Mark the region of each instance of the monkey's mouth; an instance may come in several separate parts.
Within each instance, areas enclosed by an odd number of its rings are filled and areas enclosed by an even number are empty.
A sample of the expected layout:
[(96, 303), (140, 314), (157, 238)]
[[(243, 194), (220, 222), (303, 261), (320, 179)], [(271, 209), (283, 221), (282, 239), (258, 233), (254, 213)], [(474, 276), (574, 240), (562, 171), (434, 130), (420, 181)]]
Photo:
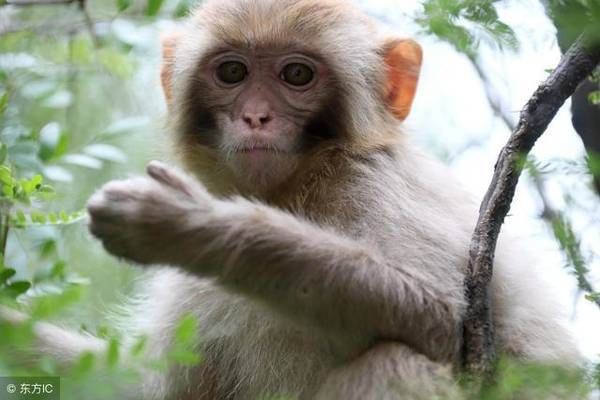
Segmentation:
[(241, 149), (237, 152), (244, 153), (256, 153), (261, 152), (272, 153), (276, 153), (277, 151), (273, 149), (262, 147), (255, 147), (251, 148), (247, 148)]
[(279, 154), (284, 153), (282, 150), (272, 146), (262, 145), (255, 145), (242, 147), (235, 149), (236, 153), (247, 154)]

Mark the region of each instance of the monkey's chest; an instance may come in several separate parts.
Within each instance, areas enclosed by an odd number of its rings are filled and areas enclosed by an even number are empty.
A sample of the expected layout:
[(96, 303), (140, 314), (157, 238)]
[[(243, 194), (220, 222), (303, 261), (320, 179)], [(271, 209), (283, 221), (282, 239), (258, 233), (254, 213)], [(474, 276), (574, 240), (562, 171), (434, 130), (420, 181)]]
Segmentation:
[(218, 387), (223, 388), (221, 395), (225, 399), (253, 399), (277, 396), (290, 396), (296, 398), (310, 398), (330, 370), (347, 358), (350, 352), (356, 352), (357, 343), (351, 343), (343, 338), (334, 339), (325, 335), (318, 330), (298, 325), (263, 307), (245, 300), (243, 305), (235, 301), (231, 303), (227, 302), (221, 306), (229, 309), (223, 314), (230, 316), (212, 327), (221, 333), (211, 339), (212, 344), (207, 350), (213, 352), (209, 357), (213, 361), (218, 381)]

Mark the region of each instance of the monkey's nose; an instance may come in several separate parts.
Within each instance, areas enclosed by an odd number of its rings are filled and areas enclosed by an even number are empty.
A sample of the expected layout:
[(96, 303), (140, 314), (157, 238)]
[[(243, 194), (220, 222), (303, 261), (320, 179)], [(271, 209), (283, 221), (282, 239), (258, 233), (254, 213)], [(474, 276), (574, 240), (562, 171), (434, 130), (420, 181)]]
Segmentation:
[(244, 122), (254, 129), (259, 128), (265, 125), (272, 120), (272, 116), (267, 112), (259, 112), (255, 113), (247, 112), (243, 115)]

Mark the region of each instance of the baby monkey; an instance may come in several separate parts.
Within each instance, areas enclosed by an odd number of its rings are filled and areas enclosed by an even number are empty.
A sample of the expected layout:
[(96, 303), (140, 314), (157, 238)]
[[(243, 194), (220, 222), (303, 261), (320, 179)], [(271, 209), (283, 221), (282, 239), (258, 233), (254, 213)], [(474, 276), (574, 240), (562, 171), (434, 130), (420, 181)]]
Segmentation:
[[(126, 337), (147, 334), (153, 354), (164, 354), (172, 343), (174, 331), (181, 317), (189, 313), (197, 317), (204, 361), (197, 367), (175, 367), (165, 373), (147, 372), (140, 389), (144, 399), (254, 399), (280, 395), (301, 399), (411, 399), (452, 398), (460, 395), (452, 385), (451, 369), (460, 359), (461, 325), (465, 311), (464, 282), (470, 238), (477, 215), (477, 205), (442, 165), (421, 154), (402, 132), (401, 123), (408, 115), (417, 86), (422, 54), (415, 41), (380, 37), (373, 21), (344, 0), (207, 0), (195, 11), (180, 32), (164, 39), (162, 78), (174, 144), (186, 174), (156, 161), (148, 166), (148, 176), (108, 183), (89, 200), (90, 230), (113, 255), (143, 265), (166, 265), (153, 271), (142, 299), (132, 306)], [(492, 288), (497, 344), (502, 351), (523, 359), (576, 363), (580, 356), (552, 300), (555, 296), (530, 270), (513, 243), (504, 239), (498, 244)], [(76, 340), (79, 350), (103, 348), (98, 338)], [(44, 347), (64, 349), (70, 345), (57, 335)]]

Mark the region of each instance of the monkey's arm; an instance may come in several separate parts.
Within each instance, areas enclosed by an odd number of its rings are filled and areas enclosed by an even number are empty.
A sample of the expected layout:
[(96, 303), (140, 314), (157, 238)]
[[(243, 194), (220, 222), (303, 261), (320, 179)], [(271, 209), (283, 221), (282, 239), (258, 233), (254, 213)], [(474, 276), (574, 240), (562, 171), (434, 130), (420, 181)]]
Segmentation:
[[(274, 208), (240, 198), (229, 200), (216, 200), (199, 184), (154, 162), (149, 167), (149, 174), (155, 179), (139, 178), (134, 180), (111, 182), (90, 200), (91, 229), (111, 253), (143, 264), (160, 263), (176, 265), (198, 275), (215, 278), (224, 285), (263, 301), (291, 316), (299, 317), (330, 330), (351, 332), (371, 338), (398, 339), (417, 346), (452, 352), (459, 321), (459, 306), (440, 295), (432, 283), (422, 281), (403, 269), (402, 265), (390, 266), (378, 251), (363, 244)], [(423, 334), (436, 343), (424, 343)]]
[(377, 250), (333, 231), (322, 228), (285, 212), (240, 198), (221, 206), (208, 224), (199, 218), (196, 238), (191, 243), (211, 243), (206, 248), (205, 258), (198, 264), (193, 259), (181, 260), (178, 264), (193, 272), (215, 276), (223, 284), (236, 290), (264, 301), (288, 315), (302, 317), (316, 322), (318, 326), (370, 337), (401, 340), (414, 346), (422, 346), (424, 337), (435, 331), (435, 344), (428, 343), (425, 349), (448, 346), (454, 341), (459, 313), (440, 294), (430, 282), (425, 282), (405, 271), (402, 265), (391, 266)]

